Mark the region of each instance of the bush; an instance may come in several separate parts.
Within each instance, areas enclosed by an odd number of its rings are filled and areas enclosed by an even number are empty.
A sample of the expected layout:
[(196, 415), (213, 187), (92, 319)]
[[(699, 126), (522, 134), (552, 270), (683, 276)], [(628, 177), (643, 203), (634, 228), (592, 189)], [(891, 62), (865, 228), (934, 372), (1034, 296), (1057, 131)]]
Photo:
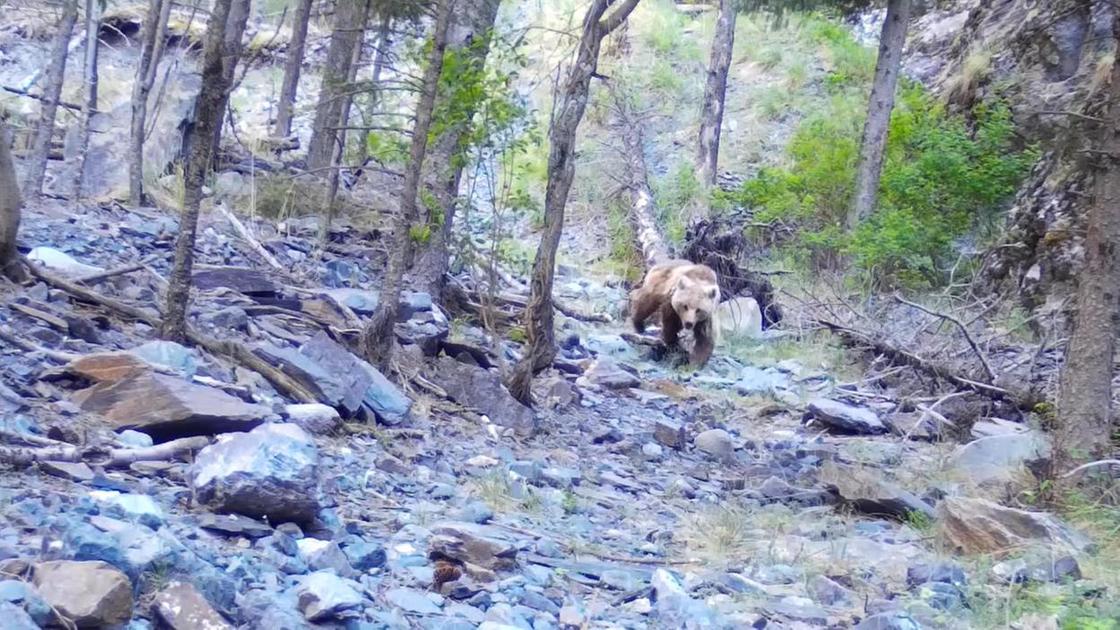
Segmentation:
[(860, 90), (834, 96), (823, 110), (805, 120), (796, 131), (788, 147), (789, 167), (765, 169), (730, 196), (732, 202), (754, 208), (759, 222), (792, 224), (796, 236), (788, 243), (805, 263), (816, 266), (830, 264), (844, 254), (881, 284), (936, 285), (943, 281), (944, 270), (954, 261), (953, 243), (983, 221), (992, 219), (1013, 194), (1037, 156), (1033, 148), (1016, 148), (1010, 110), (1001, 100), (979, 105), (972, 112), (971, 124), (961, 116), (948, 114), (943, 106), (917, 85), (903, 87), (891, 119), (888, 143), (881, 180), (878, 210), (851, 235), (841, 229), (852, 198), (866, 98)]

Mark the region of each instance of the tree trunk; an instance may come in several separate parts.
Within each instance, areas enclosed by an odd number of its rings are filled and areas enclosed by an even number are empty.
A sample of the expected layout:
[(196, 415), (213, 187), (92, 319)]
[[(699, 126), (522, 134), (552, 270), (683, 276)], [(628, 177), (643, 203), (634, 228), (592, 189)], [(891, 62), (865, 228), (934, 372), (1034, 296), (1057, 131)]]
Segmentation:
[(13, 163), (10, 152), (10, 137), (6, 126), (0, 119), (0, 275), (14, 281), (23, 281), (25, 274), (17, 250), (17, 239), (21, 213), (22, 201)]
[(645, 148), (643, 135), (642, 122), (635, 113), (628, 97), (619, 86), (611, 85), (611, 91), (619, 118), (620, 133), (623, 143), (623, 149), (627, 157), (627, 185), (631, 200), (630, 220), (638, 249), (641, 253), (645, 270), (669, 258), (669, 252), (657, 223), (657, 215), (654, 199), (648, 177), (648, 171), (644, 157)]
[(77, 131), (78, 144), (76, 150), (70, 192), (70, 199), (77, 200), (81, 196), (86, 157), (89, 144), (91, 120), (96, 111), (98, 98), (98, 62), (99, 32), (101, 20), (101, 0), (85, 0), (86, 20), (86, 34), (84, 66), (85, 97)]
[[(442, 293), (449, 264), (449, 247), (464, 163), (462, 156), (468, 123), (448, 128), (436, 138), (430, 151), (423, 178), (424, 187), (432, 192), (443, 215), (439, 222), (428, 216), (428, 223), (432, 228), (429, 239), (418, 254), (414, 270), (416, 288), (428, 292), (436, 301), (442, 301)], [(480, 68), (485, 64), (500, 0), (460, 0), (460, 8), (453, 17), (449, 32), (448, 50), (465, 56), (459, 62), (473, 68)], [(475, 112), (465, 112), (465, 119), (469, 120)]]
[[(374, 54), (371, 80), (371, 87), (366, 107), (370, 118), (379, 110), (381, 79), (386, 63), (387, 56), (392, 45), (392, 33), (393, 15), (384, 11), (380, 18), (380, 24), (375, 45), (376, 49)], [(364, 166), (368, 157), (369, 146), (368, 136), (363, 135), (359, 146), (358, 165)], [(365, 124), (371, 124), (367, 118)]]
[(305, 49), (306, 39), (313, 0), (299, 0), (294, 17), (292, 38), (289, 44), (279, 99), (276, 123), (273, 132), (273, 136), (282, 138), (287, 137), (291, 134), (293, 112)]
[(875, 210), (890, 121), (910, 15), (911, 0), (888, 0), (887, 11), (881, 34), (878, 56), (861, 144), (854, 199), (846, 220), (848, 232), (853, 230)]
[(63, 6), (63, 14), (53, 41), (49, 67), (47, 72), (39, 123), (36, 132), (31, 158), (26, 175), (24, 190), (28, 194), (37, 198), (41, 193), (54, 132), (57, 109), (63, 87), (69, 43), (76, 20), (78, 11), (77, 0), (67, 0)]
[[(354, 98), (353, 94), (348, 93), (341, 98), (342, 104), (340, 115), (336, 125), (337, 129), (336, 134), (337, 142), (332, 143), (332, 149), (330, 168), (327, 173), (328, 181), (325, 202), (325, 220), (322, 224), (321, 237), (325, 242), (335, 215), (336, 207), (335, 203), (339, 186), (341, 165), (345, 157), (345, 153), (350, 116)], [(364, 46), (363, 37), (359, 36), (355, 43), (349, 65), (349, 72), (347, 78), (347, 91), (351, 93), (356, 82)], [(363, 34), (367, 23), (370, 4), (369, 0), (365, 1), (360, 23)]]
[(416, 112), (416, 119), (412, 132), (409, 161), (402, 190), (401, 205), (393, 230), (393, 249), (389, 257), (387, 269), (381, 285), (380, 304), (363, 331), (362, 344), (365, 358), (387, 369), (394, 345), (394, 330), (404, 275), (408, 262), (412, 257), (413, 227), (416, 223), (420, 183), (439, 81), (442, 71), (453, 0), (440, 0), (436, 9), (437, 13), (431, 49), (423, 77), (422, 90)]
[(307, 166), (310, 171), (319, 171), (329, 167), (336, 140), (344, 100), (350, 88), (348, 81), (353, 52), (362, 32), (355, 26), (362, 23), (366, 5), (365, 0), (338, 0), (335, 10), (333, 29), (326, 63), (323, 68), (322, 79), (312, 132), (308, 147)]
[(223, 78), (228, 86), (222, 105), (223, 116), (214, 130), (211, 140), (213, 144), (212, 155), (212, 160), (216, 159), (219, 153), (221, 136), (229, 106), (229, 99), (230, 93), (235, 87), (234, 82), (237, 63), (242, 53), (242, 40), (250, 8), (250, 2), (244, 2), (234, 1), (231, 6), (225, 29), (222, 52), (223, 66)]
[(552, 296), (556, 254), (562, 234), (565, 206), (574, 176), (576, 133), (586, 108), (590, 83), (597, 70), (598, 58), (603, 38), (624, 22), (640, 0), (623, 0), (609, 16), (603, 18), (611, 0), (593, 0), (585, 17), (575, 58), (562, 85), (555, 94), (549, 136), (548, 181), (546, 187), (543, 234), (534, 261), (530, 286), (530, 295), (525, 317), (527, 344), (523, 357), (510, 375), (508, 386), (512, 395), (525, 404), (531, 404), (531, 382), (533, 376), (551, 365), (556, 353), (554, 337), (554, 316)]
[[(181, 342), (186, 341), (187, 333), (186, 315), (192, 281), (193, 253), (204, 180), (211, 162), (214, 143), (196, 140), (191, 145), (189, 158), (185, 166), (183, 203), (179, 229), (175, 245), (175, 256), (167, 291), (161, 334), (166, 339)], [(223, 59), (224, 42), (227, 29), (244, 30), (244, 16), (240, 24), (228, 24), (230, 14), (247, 16), (247, 11), (240, 13), (230, 9), (232, 3), (248, 4), (250, 0), (216, 0), (207, 30), (202, 71), (202, 86), (196, 101), (195, 131), (199, 139), (214, 138), (215, 128), (221, 124), (231, 85), (225, 68), (226, 64), (236, 65), (237, 59)]]
[[(1058, 406), (1058, 425), (1055, 441), (1057, 454), (1056, 471), (1085, 460), (1101, 458), (1108, 452), (1111, 434), (1112, 377), (1116, 335), (1120, 325), (1120, 63), (1113, 63), (1101, 117), (1105, 122), (1094, 130), (1096, 148), (1102, 157), (1095, 174), (1093, 197), (1088, 214), (1084, 265), (1078, 276), (1077, 310), (1060, 379)], [(1114, 34), (1120, 42), (1120, 16), (1114, 19)]]
[(167, 37), (167, 27), (173, 0), (150, 0), (148, 11), (143, 25), (140, 57), (131, 97), (131, 108), (129, 174), (129, 203), (133, 206), (140, 206), (143, 202), (143, 153), (146, 131), (148, 98), (155, 81)]
[(697, 171), (699, 183), (705, 188), (715, 185), (717, 176), (718, 158), (722, 122), (725, 108), (725, 101), (728, 73), (732, 57), (737, 13), (735, 0), (720, 0), (719, 13), (714, 37), (711, 48), (700, 120), (697, 163)]

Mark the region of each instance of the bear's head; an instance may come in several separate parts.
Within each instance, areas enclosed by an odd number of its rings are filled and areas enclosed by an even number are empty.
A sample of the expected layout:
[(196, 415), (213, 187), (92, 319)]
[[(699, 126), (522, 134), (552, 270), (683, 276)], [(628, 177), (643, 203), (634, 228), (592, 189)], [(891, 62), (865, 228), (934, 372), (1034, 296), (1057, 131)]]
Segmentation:
[(681, 276), (674, 287), (671, 296), (671, 306), (680, 318), (684, 329), (691, 330), (700, 322), (706, 321), (712, 317), (719, 303), (719, 289), (717, 285), (683, 276)]

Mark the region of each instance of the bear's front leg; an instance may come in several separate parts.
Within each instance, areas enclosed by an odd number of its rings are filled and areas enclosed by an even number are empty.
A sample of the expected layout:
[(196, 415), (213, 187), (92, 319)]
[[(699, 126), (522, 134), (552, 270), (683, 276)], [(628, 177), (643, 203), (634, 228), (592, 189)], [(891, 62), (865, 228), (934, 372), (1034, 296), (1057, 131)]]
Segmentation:
[(629, 306), (631, 321), (636, 332), (641, 333), (645, 332), (646, 322), (658, 309), (659, 305), (658, 300), (649, 294), (641, 288), (631, 291)]
[(699, 323), (693, 330), (694, 342), (692, 350), (690, 354), (690, 361), (697, 368), (702, 367), (707, 363), (714, 349), (714, 340), (712, 326), (712, 322), (709, 320)]
[(669, 349), (676, 349), (679, 345), (679, 334), (683, 327), (680, 318), (669, 303), (665, 303), (661, 308), (661, 335), (664, 345)]

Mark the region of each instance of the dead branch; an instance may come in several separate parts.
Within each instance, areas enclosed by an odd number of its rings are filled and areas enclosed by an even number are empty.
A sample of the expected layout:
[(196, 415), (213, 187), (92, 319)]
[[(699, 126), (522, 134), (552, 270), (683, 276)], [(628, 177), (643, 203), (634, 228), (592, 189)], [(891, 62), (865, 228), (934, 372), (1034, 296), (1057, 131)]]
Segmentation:
[(275, 269), (282, 269), (283, 267), (271, 253), (252, 235), (243, 223), (222, 204), (217, 204), (215, 207), (231, 224), (242, 238), (247, 242), (249, 246), (265, 260), (265, 262)]
[(66, 445), (57, 445), (29, 448), (0, 447), (0, 463), (20, 467), (26, 467), (38, 462), (48, 461), (77, 463), (82, 462), (110, 467), (126, 467), (138, 461), (170, 461), (178, 458), (186, 453), (199, 450), (210, 444), (210, 438), (205, 436), (196, 436), (178, 439), (150, 447), (127, 449), (106, 449), (102, 447), (81, 447)]
[(27, 352), (36, 353), (40, 353), (48, 358), (63, 363), (67, 363), (79, 357), (79, 355), (53, 350), (43, 347), (20, 337), (9, 327), (5, 326), (0, 326), (0, 339), (14, 346)]
[(147, 266), (161, 257), (157, 255), (153, 255), (145, 258), (138, 262), (113, 269), (91, 274), (78, 278), (75, 282), (86, 284), (96, 282), (113, 277), (130, 273), (136, 271), (142, 270)]
[(149, 447), (125, 449), (111, 449), (108, 467), (126, 467), (136, 462), (143, 461), (172, 461), (189, 452), (200, 450), (210, 444), (210, 438), (205, 436), (195, 436), (182, 438)]
[(975, 354), (982, 365), (989, 380), (993, 381), (997, 378), (988, 361), (985, 355), (981, 350), (965, 325), (961, 320), (951, 315), (930, 309), (922, 305), (907, 300), (895, 293), (894, 299), (901, 303), (933, 316), (952, 323), (961, 331), (965, 339)]

